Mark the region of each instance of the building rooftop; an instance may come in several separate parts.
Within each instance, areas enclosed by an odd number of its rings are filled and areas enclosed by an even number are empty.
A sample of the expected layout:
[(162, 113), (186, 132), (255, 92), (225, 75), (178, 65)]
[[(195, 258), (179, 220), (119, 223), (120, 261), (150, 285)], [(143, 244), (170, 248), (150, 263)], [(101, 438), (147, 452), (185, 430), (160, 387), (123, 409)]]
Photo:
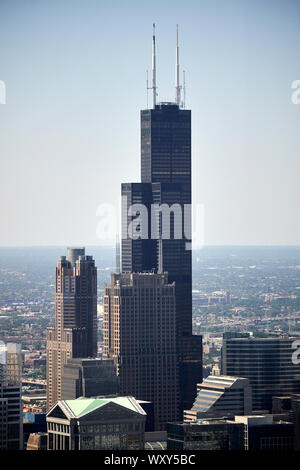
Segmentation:
[(248, 379), (239, 377), (225, 376), (213, 376), (211, 375), (205, 378), (201, 384), (198, 384), (197, 396), (192, 407), (191, 411), (194, 412), (204, 413), (210, 410), (219, 401), (226, 391), (232, 388), (243, 387), (243, 384), (247, 385)]
[(133, 397), (127, 396), (128, 397), (103, 398), (89, 398), (81, 397), (77, 399), (73, 400), (66, 400), (63, 402), (68, 408), (75, 417), (80, 417), (89, 412), (97, 408), (99, 408), (111, 402), (131, 410), (137, 413), (142, 414), (146, 414)]

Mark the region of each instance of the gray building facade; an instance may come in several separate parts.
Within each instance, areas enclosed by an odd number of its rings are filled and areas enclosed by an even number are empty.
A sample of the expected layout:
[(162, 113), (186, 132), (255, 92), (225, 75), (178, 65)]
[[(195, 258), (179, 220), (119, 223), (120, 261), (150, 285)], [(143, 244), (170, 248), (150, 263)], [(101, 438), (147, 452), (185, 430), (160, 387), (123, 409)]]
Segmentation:
[(67, 360), (67, 363), (65, 364), (62, 378), (62, 389), (61, 394), (62, 400), (69, 400), (81, 397), (110, 396), (119, 395), (119, 377), (117, 376), (116, 369), (113, 359), (90, 359), (72, 358)]

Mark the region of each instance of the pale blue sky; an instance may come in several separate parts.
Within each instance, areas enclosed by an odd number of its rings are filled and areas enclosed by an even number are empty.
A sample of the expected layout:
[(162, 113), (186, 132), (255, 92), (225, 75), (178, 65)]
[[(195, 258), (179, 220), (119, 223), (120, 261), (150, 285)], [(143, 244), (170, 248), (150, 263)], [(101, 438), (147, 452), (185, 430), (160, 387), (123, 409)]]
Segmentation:
[(121, 182), (140, 181), (140, 146), (139, 111), (146, 106), (146, 69), (151, 69), (151, 46), (152, 22), (156, 23), (157, 45), (157, 74), (159, 101), (174, 100), (175, 28), (179, 23), (181, 67), (186, 70), (187, 92), (187, 107), (192, 109), (193, 135), (193, 200), (205, 205), (205, 244), (300, 244), (300, 228), (299, 207), (300, 141), (299, 136), (300, 106), (291, 103), (291, 82), (300, 78), (300, 2), (289, 0), (220, 0), (152, 1), (0, 0), (0, 79), (6, 83), (7, 91), (6, 105), (0, 105), (0, 214), (1, 218), (0, 245), (83, 245), (99, 243), (96, 234), (96, 208), (102, 202), (118, 203)]

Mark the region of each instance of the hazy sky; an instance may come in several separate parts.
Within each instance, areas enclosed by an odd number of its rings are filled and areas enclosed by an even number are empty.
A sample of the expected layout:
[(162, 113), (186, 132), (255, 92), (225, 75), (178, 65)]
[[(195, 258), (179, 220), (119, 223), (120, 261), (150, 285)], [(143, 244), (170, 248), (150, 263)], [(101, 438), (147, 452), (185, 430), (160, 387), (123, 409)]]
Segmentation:
[(205, 206), (205, 244), (300, 244), (299, 189), (300, 161), (300, 106), (291, 102), (291, 83), (300, 78), (300, 0), (282, 0), (188, 0), (184, 1), (84, 0), (0, 0), (0, 79), (6, 83), (6, 105), (0, 104), (0, 214), (1, 218), (0, 245), (75, 245), (98, 244), (96, 208), (101, 202), (118, 204), (121, 182), (140, 181), (140, 110), (146, 107), (146, 69), (151, 69), (151, 47), (152, 23), (156, 22), (158, 101), (174, 101), (175, 24), (179, 23), (181, 67), (186, 70), (187, 92), (187, 107), (192, 110), (193, 168), (193, 200)]

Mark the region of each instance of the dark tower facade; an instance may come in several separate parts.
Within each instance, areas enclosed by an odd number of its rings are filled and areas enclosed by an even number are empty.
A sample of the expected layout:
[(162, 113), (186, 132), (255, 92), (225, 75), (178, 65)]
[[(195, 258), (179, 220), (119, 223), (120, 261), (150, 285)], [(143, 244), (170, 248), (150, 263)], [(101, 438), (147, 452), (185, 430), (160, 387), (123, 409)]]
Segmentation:
[(183, 410), (191, 408), (197, 393), (197, 383), (202, 383), (202, 336), (192, 336), (192, 294), (191, 207), (191, 113), (181, 101), (181, 87), (179, 83), (179, 60), (178, 27), (177, 31), (175, 103), (166, 102), (156, 103), (157, 89), (156, 78), (155, 27), (153, 24), (152, 59), (152, 84), (153, 104), (152, 109), (141, 110), (141, 183), (122, 184), (122, 273), (143, 272), (168, 273), (168, 281), (175, 284), (176, 322), (176, 346), (179, 376), (180, 399), (179, 403), (180, 417), (182, 417)]
[(85, 256), (85, 248), (69, 248), (67, 259), (64, 255), (58, 260), (55, 276), (55, 326), (47, 328), (47, 410), (61, 398), (62, 378), (64, 366), (69, 358), (79, 358), (96, 357), (97, 353), (97, 270), (92, 256)]
[(281, 397), (292, 395), (300, 392), (300, 364), (293, 363), (292, 356), (294, 351), (292, 346), (297, 337), (284, 336), (272, 337), (253, 337), (246, 333), (228, 332), (223, 334), (222, 357), (222, 375), (238, 376), (248, 378), (252, 387), (253, 399), (253, 411), (267, 410), (272, 412), (272, 398), (276, 396)]
[[(191, 234), (191, 111), (183, 109), (175, 103), (158, 103), (155, 108), (141, 111), (141, 183), (127, 183), (122, 185), (122, 272), (140, 272), (151, 271), (168, 273), (169, 282), (175, 282), (176, 312), (176, 329), (180, 384), (180, 405), (181, 411), (188, 405), (192, 405), (196, 395), (197, 383), (202, 382), (202, 337), (192, 335), (192, 267)], [(144, 218), (140, 226), (141, 237), (131, 237), (128, 228), (135, 221), (135, 215), (129, 214), (129, 207), (135, 204), (144, 205), (147, 209), (146, 224)], [(161, 211), (155, 212), (154, 207), (169, 207), (169, 236), (164, 236), (164, 219)], [(177, 219), (175, 213), (178, 208), (182, 218)]]
[[(181, 224), (182, 238), (174, 239), (174, 215), (170, 213), (170, 239), (162, 239), (157, 245), (157, 254), (152, 266), (168, 273), (170, 282), (176, 282), (176, 302), (179, 330), (184, 335), (192, 335), (192, 293), (191, 246), (187, 246), (191, 241), (191, 217), (189, 210), (191, 203), (191, 110), (181, 109), (176, 103), (160, 103), (153, 109), (141, 111), (141, 177), (142, 183), (152, 183), (153, 204), (167, 204), (170, 208), (174, 204), (180, 204), (182, 217)], [(162, 220), (159, 220), (159, 238), (162, 238)]]

